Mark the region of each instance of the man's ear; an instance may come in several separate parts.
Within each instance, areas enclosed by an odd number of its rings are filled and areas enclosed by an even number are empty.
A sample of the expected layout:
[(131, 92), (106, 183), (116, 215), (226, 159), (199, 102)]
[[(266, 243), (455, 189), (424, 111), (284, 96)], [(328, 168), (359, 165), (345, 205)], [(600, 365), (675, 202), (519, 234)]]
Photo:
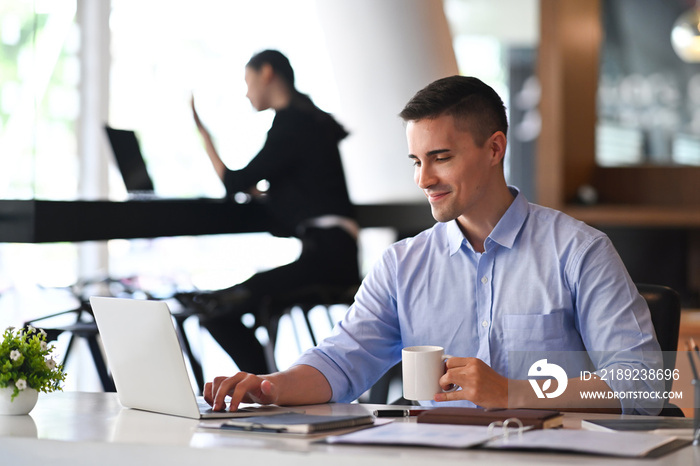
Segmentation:
[(490, 150), (491, 155), (492, 159), (492, 165), (496, 165), (502, 163), (503, 159), (505, 155), (507, 143), (507, 139), (505, 135), (502, 131), (497, 131), (487, 140), (487, 144)]

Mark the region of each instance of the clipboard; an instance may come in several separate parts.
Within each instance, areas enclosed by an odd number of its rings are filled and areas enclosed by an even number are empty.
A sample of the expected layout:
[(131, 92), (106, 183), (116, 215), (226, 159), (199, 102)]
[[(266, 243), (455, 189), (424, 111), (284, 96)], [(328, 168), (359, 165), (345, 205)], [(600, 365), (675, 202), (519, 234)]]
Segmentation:
[(226, 429), (253, 432), (285, 433), (306, 434), (322, 432), (367, 425), (374, 423), (373, 415), (317, 415), (291, 412), (269, 416), (256, 416), (229, 420), (220, 425), (222, 429)]

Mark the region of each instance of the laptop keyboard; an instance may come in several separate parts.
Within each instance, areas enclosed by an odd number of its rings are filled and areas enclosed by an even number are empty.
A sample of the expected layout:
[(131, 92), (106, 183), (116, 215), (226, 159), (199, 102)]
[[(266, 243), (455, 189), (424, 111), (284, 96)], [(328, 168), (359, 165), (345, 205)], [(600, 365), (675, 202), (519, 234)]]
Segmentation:
[(203, 398), (199, 397), (197, 400), (198, 405), (200, 413), (205, 414), (215, 412), (212, 408)]

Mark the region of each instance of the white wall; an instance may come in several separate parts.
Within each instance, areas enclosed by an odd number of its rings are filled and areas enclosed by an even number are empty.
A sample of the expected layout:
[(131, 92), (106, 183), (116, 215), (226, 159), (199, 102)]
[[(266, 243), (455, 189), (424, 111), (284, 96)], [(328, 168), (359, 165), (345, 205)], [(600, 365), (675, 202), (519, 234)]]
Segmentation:
[(408, 157), (403, 123), (397, 115), (414, 93), (437, 78), (457, 74), (457, 66), (442, 0), (318, 0), (317, 5), (320, 22), (323, 27), (340, 97), (341, 110), (335, 114), (351, 133), (342, 148), (351, 197), (354, 203), (391, 202), (407, 202), (425, 199), (414, 183), (412, 166)]
[(454, 36), (462, 35), (491, 37), (497, 38), (502, 44), (537, 47), (539, 40), (539, 0), (445, 0), (445, 7)]

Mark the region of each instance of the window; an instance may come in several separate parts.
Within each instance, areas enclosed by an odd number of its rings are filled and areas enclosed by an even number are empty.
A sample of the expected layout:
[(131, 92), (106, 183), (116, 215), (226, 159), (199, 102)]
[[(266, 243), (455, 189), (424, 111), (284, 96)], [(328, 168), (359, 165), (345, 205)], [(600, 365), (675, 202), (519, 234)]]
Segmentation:
[[(50, 199), (74, 199), (77, 194), (77, 150), (75, 126), (79, 111), (79, 35), (75, 20), (76, 0), (5, 0), (0, 5), (0, 164), (0, 199), (27, 199), (35, 197)], [(75, 281), (77, 252), (74, 246), (65, 244), (38, 245), (0, 244), (0, 326), (21, 322), (22, 318), (47, 314), (61, 307), (70, 305), (70, 300), (52, 299), (47, 303), (37, 301), (37, 290), (40, 285), (65, 286)]]

